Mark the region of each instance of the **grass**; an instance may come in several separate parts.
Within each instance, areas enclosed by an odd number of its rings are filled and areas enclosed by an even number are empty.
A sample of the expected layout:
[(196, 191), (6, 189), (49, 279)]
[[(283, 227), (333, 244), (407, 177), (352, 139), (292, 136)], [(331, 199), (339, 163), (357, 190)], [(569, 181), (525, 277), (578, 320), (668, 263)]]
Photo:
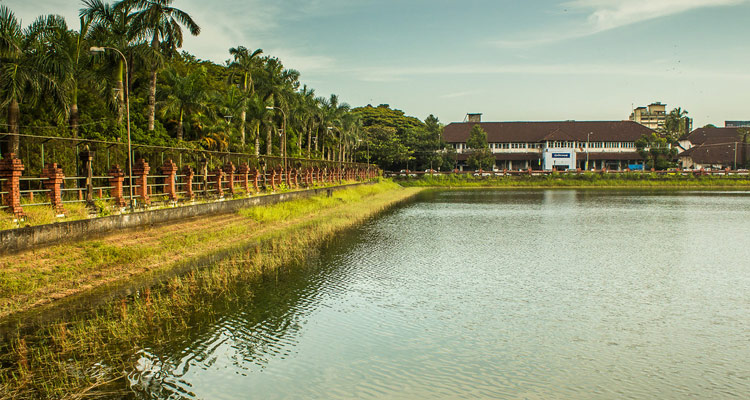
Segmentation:
[[(23, 206), (23, 210), (26, 216), (19, 220), (13, 215), (6, 212), (0, 212), (0, 230), (12, 229), (29, 226), (34, 226), (54, 223), (59, 222), (71, 221), (89, 218), (89, 210), (85, 203), (81, 202), (74, 203), (64, 203), (65, 217), (58, 217), (52, 207), (47, 205)], [(43, 198), (36, 197), (35, 202), (39, 203), (47, 201)]]
[(413, 178), (401, 178), (396, 181), (402, 185), (409, 187), (443, 187), (470, 188), (475, 187), (526, 188), (560, 188), (677, 188), (681, 189), (698, 188), (750, 188), (750, 178), (735, 176), (692, 176), (647, 174), (637, 173), (607, 174), (587, 173), (578, 175), (564, 175), (556, 174), (540, 176), (477, 177), (464, 174), (438, 175)]
[[(173, 277), (157, 287), (146, 289), (129, 298), (105, 304), (92, 314), (52, 324), (33, 335), (18, 335), (13, 340), (0, 344), (0, 398), (57, 398), (112, 397), (125, 386), (121, 380), (113, 386), (110, 382), (120, 380), (129, 367), (127, 353), (140, 347), (145, 339), (158, 340), (211, 321), (199, 321), (191, 317), (197, 311), (207, 312), (207, 302), (223, 301), (232, 304), (239, 292), (248, 290), (246, 283), (277, 272), (283, 266), (307, 258), (322, 243), (341, 230), (351, 227), (380, 211), (417, 193), (419, 189), (404, 189), (390, 182), (383, 182), (375, 185), (354, 187), (337, 192), (331, 197), (320, 196), (243, 211), (209, 229), (200, 223), (188, 231), (152, 236), (144, 235), (145, 242), (133, 249), (121, 242), (97, 241), (87, 243), (83, 246), (68, 245), (57, 248), (77, 255), (75, 259), (83, 265), (121, 264), (136, 265), (165, 245), (169, 250), (158, 253), (179, 253), (193, 247), (199, 247), (201, 252), (216, 251), (216, 241), (206, 239), (216, 234), (221, 247), (233, 255), (206, 268), (193, 270), (185, 275)], [(74, 266), (75, 274), (81, 275), (86, 268)], [(242, 238), (238, 241), (227, 240), (237, 235)], [(96, 366), (106, 366), (93, 373)], [(11, 286), (3, 283), (4, 291)]]

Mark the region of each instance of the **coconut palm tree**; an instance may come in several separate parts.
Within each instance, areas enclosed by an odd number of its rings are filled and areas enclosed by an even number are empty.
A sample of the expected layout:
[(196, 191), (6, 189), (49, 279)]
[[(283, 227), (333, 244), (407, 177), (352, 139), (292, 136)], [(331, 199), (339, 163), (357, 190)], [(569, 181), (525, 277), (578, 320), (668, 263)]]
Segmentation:
[[(267, 106), (275, 106), (283, 109), (285, 114), (281, 115), (289, 115), (289, 108), (288, 103), (290, 98), (299, 85), (299, 72), (292, 69), (284, 69), (282, 63), (276, 58), (272, 57), (264, 58), (264, 64), (261, 70), (262, 78), (259, 83), (258, 91)], [(271, 156), (272, 150), (272, 125), (268, 124), (266, 128), (266, 154)]]
[[(60, 109), (67, 113), (67, 101), (63, 86), (59, 84), (64, 71), (59, 70), (39, 41), (41, 35), (59, 24), (58, 16), (42, 16), (36, 19), (27, 29), (23, 29), (13, 13), (5, 5), (0, 5), (0, 46), (2, 50), (0, 57), (0, 107), (7, 107), (8, 132), (18, 134), (21, 105), (33, 105), (43, 96), (50, 98)], [(9, 152), (17, 153), (20, 145), (19, 136), (11, 135)]]
[(197, 36), (200, 32), (200, 28), (189, 14), (172, 6), (173, 0), (123, 0), (116, 5), (117, 8), (131, 8), (135, 10), (132, 15), (130, 31), (134, 36), (150, 40), (150, 47), (154, 56), (151, 61), (151, 71), (148, 102), (148, 131), (154, 130), (157, 75), (161, 65), (158, 54), (173, 53), (183, 45), (183, 34), (181, 26), (185, 26), (192, 35)]
[(176, 137), (178, 141), (182, 141), (184, 137), (184, 120), (186, 115), (205, 110), (208, 106), (208, 102), (209, 98), (206, 85), (206, 72), (204, 68), (199, 69), (184, 76), (178, 73), (172, 68), (165, 71), (164, 78), (165, 85), (160, 93), (160, 110), (163, 115), (176, 115), (178, 123), (177, 128)]
[[(234, 57), (234, 61), (229, 66), (235, 76), (235, 73), (239, 79), (239, 88), (250, 96), (254, 91), (252, 74), (258, 69), (258, 58), (263, 52), (262, 48), (251, 52), (243, 46), (238, 47), (229, 49), (230, 54)], [(240, 129), (241, 143), (244, 147), (246, 141), (245, 134), (245, 124), (247, 116), (247, 106), (245, 106), (240, 113)], [(230, 81), (234, 82), (234, 75)], [(246, 101), (250, 99), (246, 96)]]
[(91, 69), (89, 64), (90, 58), (85, 38), (90, 23), (84, 18), (80, 18), (80, 32), (69, 30), (64, 19), (58, 16), (50, 16), (41, 29), (34, 31), (35, 39), (40, 43), (40, 54), (46, 59), (48, 64), (53, 66), (59, 79), (59, 84), (66, 91), (69, 105), (69, 112), (68, 119), (72, 136), (77, 138), (79, 127), (79, 118), (78, 99), (79, 83), (92, 77)]
[[(90, 25), (86, 33), (80, 32), (92, 45), (111, 47), (117, 49), (132, 58), (135, 39), (131, 30), (131, 23), (132, 17), (131, 8), (124, 4), (117, 6), (97, 0), (83, 0), (84, 7), (79, 10), (79, 16)], [(116, 53), (109, 52), (97, 57), (107, 60), (108, 66), (107, 70), (113, 71), (115, 95), (117, 99), (115, 105), (117, 112), (117, 122), (121, 123), (124, 115), (125, 97), (129, 95), (130, 88), (124, 88), (123, 84), (125, 71), (123, 59)]]

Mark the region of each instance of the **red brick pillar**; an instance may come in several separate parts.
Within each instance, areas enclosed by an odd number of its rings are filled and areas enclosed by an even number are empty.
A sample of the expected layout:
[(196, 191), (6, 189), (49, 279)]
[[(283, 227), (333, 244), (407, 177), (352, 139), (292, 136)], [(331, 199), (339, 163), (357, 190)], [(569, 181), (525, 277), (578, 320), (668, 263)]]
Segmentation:
[(42, 171), (41, 177), (46, 179), (44, 182), (45, 189), (49, 190), (49, 196), (52, 207), (57, 215), (65, 213), (62, 202), (61, 189), (64, 178), (63, 170), (55, 163), (49, 163)]
[(170, 201), (177, 201), (176, 184), (175, 186), (176, 179), (176, 175), (178, 168), (176, 164), (169, 158), (160, 168), (161, 174), (167, 176), (163, 179), (165, 179), (164, 193), (165, 193)]
[(233, 195), (235, 194), (234, 185), (235, 173), (236, 169), (232, 162), (231, 161), (224, 165), (223, 171), (226, 175), (228, 184), (229, 192)]
[(257, 168), (254, 168), (253, 171), (253, 185), (255, 193), (258, 193), (259, 191), (259, 180), (260, 176), (259, 172)]
[(109, 178), (110, 194), (114, 201), (116, 206), (121, 208), (126, 206), (126, 204), (123, 193), (123, 183), (125, 174), (119, 166), (120, 165), (116, 165), (108, 171)]
[(136, 185), (138, 185), (136, 192), (139, 197), (140, 197), (142, 202), (146, 205), (150, 205), (151, 201), (149, 196), (148, 185), (148, 174), (150, 170), (149, 164), (143, 159), (138, 159), (133, 167), (133, 174), (136, 178)]
[(305, 176), (304, 180), (306, 187), (310, 187), (311, 185), (311, 173), (310, 168), (306, 168), (305, 171)]
[(8, 211), (12, 213), (19, 218), (25, 216), (20, 203), (20, 178), (25, 168), (21, 160), (16, 158), (14, 153), (7, 153), (0, 162), (0, 178), (7, 180), (2, 184), (4, 191), (8, 192), (5, 198), (5, 205), (8, 206)]
[(271, 178), (271, 185), (272, 191), (276, 191), (276, 176), (277, 174), (276, 169), (272, 169)]
[(247, 163), (244, 163), (239, 166), (238, 171), (240, 178), (241, 184), (247, 195), (251, 194), (250, 193), (249, 182), (249, 176), (250, 169)]
[(224, 193), (223, 185), (224, 177), (224, 171), (220, 168), (218, 166), (214, 172), (215, 176), (214, 178), (215, 188), (217, 192), (217, 194), (220, 198), (223, 197)]
[(293, 183), (295, 188), (299, 188), (298, 177), (299, 173), (297, 168), (293, 169)]
[(194, 200), (193, 184), (193, 180), (195, 173), (193, 169), (189, 165), (185, 165), (187, 166), (183, 167), (182, 173), (185, 177), (184, 182), (186, 194), (185, 195), (188, 200)]

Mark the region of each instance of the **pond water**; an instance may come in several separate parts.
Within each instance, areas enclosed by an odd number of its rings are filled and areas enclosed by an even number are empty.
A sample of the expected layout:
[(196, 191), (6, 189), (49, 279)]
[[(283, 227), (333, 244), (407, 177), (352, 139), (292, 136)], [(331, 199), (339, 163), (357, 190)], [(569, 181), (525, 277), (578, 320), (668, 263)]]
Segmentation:
[(247, 289), (252, 294), (228, 307), (212, 311), (221, 315), (216, 322), (176, 337), (159, 339), (162, 344), (135, 352), (128, 378), (134, 397), (143, 398), (539, 398), (747, 398), (750, 394), (750, 192), (637, 192), (554, 190), (524, 191), (474, 190), (433, 192), (339, 236), (309, 264)]

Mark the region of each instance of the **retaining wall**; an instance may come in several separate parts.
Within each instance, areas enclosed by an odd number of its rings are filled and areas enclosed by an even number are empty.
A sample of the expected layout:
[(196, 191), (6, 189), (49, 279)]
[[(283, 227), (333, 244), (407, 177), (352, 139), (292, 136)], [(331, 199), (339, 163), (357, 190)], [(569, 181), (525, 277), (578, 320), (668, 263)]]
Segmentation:
[(291, 200), (310, 197), (324, 193), (330, 195), (334, 191), (369, 183), (358, 183), (354, 184), (250, 197), (244, 199), (228, 200), (143, 211), (105, 217), (65, 222), (0, 231), (0, 254), (9, 254), (37, 247), (90, 238), (117, 231), (161, 224), (208, 215), (217, 215), (235, 212), (241, 209), (256, 206), (269, 205)]

